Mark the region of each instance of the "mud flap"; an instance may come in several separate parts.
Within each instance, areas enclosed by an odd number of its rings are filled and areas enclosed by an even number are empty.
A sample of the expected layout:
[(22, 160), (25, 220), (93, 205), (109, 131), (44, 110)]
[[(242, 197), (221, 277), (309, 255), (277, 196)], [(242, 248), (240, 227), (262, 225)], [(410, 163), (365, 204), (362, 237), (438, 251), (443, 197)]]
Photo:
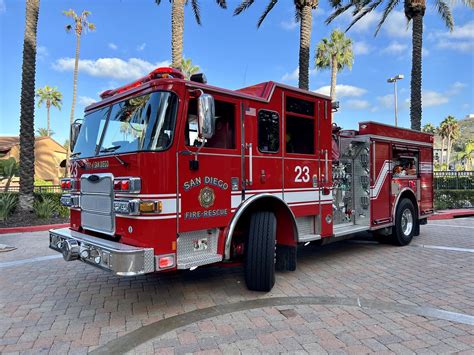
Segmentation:
[(275, 267), (277, 271), (296, 271), (297, 246), (277, 245), (276, 250), (276, 263)]

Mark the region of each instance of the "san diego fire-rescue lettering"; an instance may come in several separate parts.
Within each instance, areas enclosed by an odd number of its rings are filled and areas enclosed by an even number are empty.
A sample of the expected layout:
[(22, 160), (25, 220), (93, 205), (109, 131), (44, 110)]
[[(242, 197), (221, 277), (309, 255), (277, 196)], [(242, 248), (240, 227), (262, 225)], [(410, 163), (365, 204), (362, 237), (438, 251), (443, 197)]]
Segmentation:
[[(204, 178), (198, 177), (185, 182), (183, 185), (184, 191), (187, 192), (196, 187), (203, 185), (208, 185), (217, 187), (223, 190), (228, 190), (228, 184), (224, 182), (224, 181), (214, 177), (205, 176)], [(185, 212), (184, 217), (186, 219), (194, 219), (215, 217), (224, 216), (228, 214), (228, 209), (210, 209), (212, 210), (198, 211), (189, 211)], [(200, 205), (204, 208), (209, 208), (213, 206), (215, 201), (215, 193), (213, 189), (208, 186), (204, 186), (200, 191), (198, 198)]]

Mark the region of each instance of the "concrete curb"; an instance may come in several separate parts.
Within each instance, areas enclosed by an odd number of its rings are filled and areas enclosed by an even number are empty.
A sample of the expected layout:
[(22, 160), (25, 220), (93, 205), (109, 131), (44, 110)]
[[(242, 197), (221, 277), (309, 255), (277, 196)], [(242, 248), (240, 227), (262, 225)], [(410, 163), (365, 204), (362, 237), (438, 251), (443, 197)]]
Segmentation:
[(444, 220), (463, 217), (467, 217), (474, 216), (474, 209), (470, 208), (468, 209), (463, 209), (443, 210), (437, 211), (434, 215), (428, 218), (428, 220)]
[(66, 223), (64, 224), (40, 225), (34, 226), (17, 227), (5, 228), (0, 228), (0, 234), (22, 233), (31, 232), (44, 231), (55, 228), (62, 228), (67, 227), (71, 224), (67, 223)]

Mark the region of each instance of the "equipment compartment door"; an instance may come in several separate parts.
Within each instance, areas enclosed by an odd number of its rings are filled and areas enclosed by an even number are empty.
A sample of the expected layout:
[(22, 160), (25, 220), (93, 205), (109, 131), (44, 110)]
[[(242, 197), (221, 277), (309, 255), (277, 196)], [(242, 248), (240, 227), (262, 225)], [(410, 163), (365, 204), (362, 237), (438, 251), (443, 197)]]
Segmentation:
[(391, 154), (390, 143), (378, 141), (372, 141), (371, 148), (371, 214), (372, 226), (376, 226), (391, 222), (390, 192), (391, 176)]
[(185, 110), (186, 116), (182, 130), (184, 136), (178, 154), (178, 172), (179, 212), (178, 233), (201, 230), (208, 230), (228, 225), (231, 215), (232, 198), (231, 194), (233, 190), (240, 189), (241, 179), (240, 132), (240, 101), (213, 93), (215, 104), (216, 123), (214, 136), (204, 142), (198, 138), (197, 125), (197, 100), (191, 97)]

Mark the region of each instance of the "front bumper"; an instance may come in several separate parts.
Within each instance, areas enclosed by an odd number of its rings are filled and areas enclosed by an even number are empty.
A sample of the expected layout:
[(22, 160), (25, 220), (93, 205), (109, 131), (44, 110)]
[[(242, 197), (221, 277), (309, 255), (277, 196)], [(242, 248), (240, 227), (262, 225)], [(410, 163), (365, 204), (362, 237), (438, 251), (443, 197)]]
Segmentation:
[(131, 276), (154, 272), (155, 270), (155, 257), (153, 248), (140, 248), (91, 236), (86, 234), (74, 231), (68, 228), (50, 230), (50, 240), (49, 247), (61, 253), (66, 261), (79, 260), (121, 276)]

